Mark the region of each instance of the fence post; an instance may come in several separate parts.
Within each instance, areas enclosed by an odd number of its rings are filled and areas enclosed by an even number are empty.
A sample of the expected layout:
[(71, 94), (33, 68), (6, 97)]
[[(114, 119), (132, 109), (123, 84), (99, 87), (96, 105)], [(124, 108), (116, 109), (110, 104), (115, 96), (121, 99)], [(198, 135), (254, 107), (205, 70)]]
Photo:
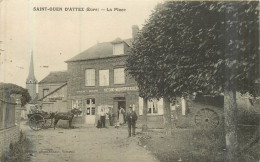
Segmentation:
[(20, 124), (21, 116), (21, 109), (22, 111), (21, 104), (21, 95), (19, 94), (12, 94), (12, 97), (14, 97), (14, 100), (16, 104), (15, 107), (15, 124), (18, 125)]

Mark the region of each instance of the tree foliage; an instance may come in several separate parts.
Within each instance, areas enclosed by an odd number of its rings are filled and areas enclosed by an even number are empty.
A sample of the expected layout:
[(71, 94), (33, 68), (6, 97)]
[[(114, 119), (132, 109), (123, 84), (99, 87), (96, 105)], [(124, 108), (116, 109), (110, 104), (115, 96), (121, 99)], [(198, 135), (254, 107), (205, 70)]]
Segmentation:
[(259, 54), (259, 35), (258, 2), (228, 2), (222, 1), (216, 2), (189, 2), (166, 2), (157, 6), (146, 23), (136, 39), (133, 43), (132, 53), (127, 60), (127, 69), (137, 82), (141, 97), (156, 98), (167, 97), (173, 100), (177, 97), (190, 95), (195, 92), (201, 92), (204, 94), (218, 94), (223, 93), (225, 84), (231, 85), (230, 90), (234, 87), (238, 92), (245, 93), (256, 94), (254, 84), (257, 74), (257, 66), (256, 61)]
[(21, 100), (22, 106), (23, 106), (28, 103), (31, 99), (31, 98), (27, 89), (25, 89), (17, 85), (9, 83), (0, 83), (0, 95), (4, 94), (6, 96), (10, 96), (12, 94), (20, 94), (22, 95)]

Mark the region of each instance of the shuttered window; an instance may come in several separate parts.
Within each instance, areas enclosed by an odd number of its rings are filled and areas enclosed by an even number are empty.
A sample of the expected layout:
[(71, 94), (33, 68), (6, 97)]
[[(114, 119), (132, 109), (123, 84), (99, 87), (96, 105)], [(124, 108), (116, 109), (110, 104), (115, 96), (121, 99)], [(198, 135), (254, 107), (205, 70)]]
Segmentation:
[(125, 77), (124, 68), (118, 68), (114, 69), (114, 84), (125, 84)]
[(109, 84), (109, 70), (99, 70), (99, 85), (102, 86), (108, 86)]
[(87, 69), (85, 72), (85, 86), (95, 86), (95, 69)]

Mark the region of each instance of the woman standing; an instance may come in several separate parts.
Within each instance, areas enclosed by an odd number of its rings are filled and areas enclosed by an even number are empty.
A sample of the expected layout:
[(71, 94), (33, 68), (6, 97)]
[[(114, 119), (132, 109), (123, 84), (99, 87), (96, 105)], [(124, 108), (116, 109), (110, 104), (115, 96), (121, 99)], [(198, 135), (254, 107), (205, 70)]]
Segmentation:
[(119, 114), (119, 123), (121, 126), (124, 122), (124, 117), (125, 111), (123, 107), (120, 107)]

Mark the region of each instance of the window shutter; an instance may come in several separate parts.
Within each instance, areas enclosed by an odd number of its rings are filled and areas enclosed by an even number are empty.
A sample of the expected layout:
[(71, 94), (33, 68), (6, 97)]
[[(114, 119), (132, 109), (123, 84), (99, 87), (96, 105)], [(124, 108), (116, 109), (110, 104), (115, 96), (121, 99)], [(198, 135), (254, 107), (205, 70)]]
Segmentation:
[(139, 97), (139, 115), (143, 115), (143, 98)]
[(85, 86), (95, 86), (95, 69), (87, 69), (85, 72)]
[(161, 115), (163, 114), (163, 98), (161, 98), (158, 102), (158, 114)]

